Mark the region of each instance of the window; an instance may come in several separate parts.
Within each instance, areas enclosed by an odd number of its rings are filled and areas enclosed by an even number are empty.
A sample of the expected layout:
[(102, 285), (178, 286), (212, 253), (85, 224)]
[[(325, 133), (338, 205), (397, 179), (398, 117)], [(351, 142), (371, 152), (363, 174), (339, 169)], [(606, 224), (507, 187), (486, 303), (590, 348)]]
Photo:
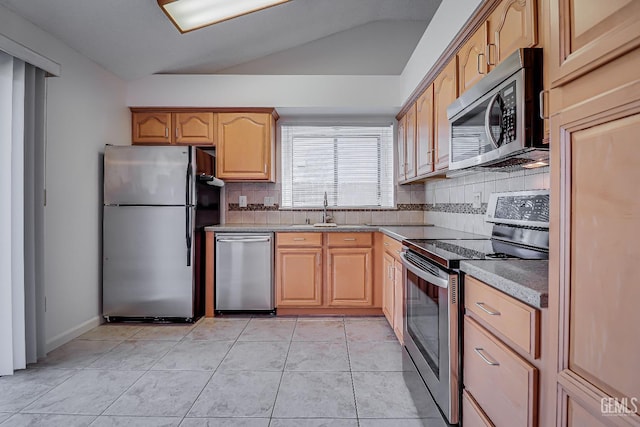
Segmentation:
[(282, 164), (282, 206), (286, 208), (298, 208), (321, 207), (326, 193), (329, 206), (338, 207), (393, 207), (393, 126), (317, 126), (283, 125), (281, 129)]

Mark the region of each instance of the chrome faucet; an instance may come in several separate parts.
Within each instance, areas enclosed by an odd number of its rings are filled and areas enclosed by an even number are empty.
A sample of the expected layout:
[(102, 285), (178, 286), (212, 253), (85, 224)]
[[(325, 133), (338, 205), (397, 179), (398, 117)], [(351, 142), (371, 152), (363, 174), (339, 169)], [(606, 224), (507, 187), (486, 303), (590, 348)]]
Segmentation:
[(328, 202), (327, 197), (327, 193), (325, 190), (324, 194), (323, 209), (323, 213), (322, 222), (324, 223), (328, 223), (330, 219), (333, 219), (329, 216), (327, 216), (327, 212)]

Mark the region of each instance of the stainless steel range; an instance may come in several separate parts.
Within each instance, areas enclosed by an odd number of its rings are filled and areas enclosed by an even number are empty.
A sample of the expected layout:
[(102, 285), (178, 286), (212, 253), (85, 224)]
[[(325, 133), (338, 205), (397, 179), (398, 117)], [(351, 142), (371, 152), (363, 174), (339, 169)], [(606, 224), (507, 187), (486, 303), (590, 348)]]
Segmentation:
[[(494, 223), (491, 239), (461, 240), (408, 239), (403, 241), (404, 248), (401, 256), (405, 271), (404, 338), (406, 351), (410, 357), (404, 357), (408, 364), (403, 371), (408, 373), (417, 370), (447, 422), (457, 424), (459, 420), (459, 406), (461, 378), (461, 360), (459, 350), (461, 343), (460, 329), (462, 308), (459, 304), (460, 288), (460, 273), (458, 269), (460, 260), (504, 259), (548, 259), (548, 244), (549, 194), (547, 190), (492, 194), (488, 205), (486, 220)], [(417, 392), (416, 396), (425, 396)]]

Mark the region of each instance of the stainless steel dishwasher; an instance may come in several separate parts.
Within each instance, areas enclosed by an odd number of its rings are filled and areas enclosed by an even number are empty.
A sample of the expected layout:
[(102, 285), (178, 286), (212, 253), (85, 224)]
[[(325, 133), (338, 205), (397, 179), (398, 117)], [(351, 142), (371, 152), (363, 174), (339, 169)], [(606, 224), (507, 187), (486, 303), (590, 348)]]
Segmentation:
[(216, 233), (215, 242), (215, 311), (274, 311), (274, 292), (273, 279), (274, 257), (273, 233)]

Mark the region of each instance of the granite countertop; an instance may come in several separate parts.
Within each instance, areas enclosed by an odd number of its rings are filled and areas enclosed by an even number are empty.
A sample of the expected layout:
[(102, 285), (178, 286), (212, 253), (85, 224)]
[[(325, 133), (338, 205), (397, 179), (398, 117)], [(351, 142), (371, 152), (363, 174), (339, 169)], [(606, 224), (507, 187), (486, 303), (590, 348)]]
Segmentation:
[(544, 260), (472, 260), (460, 262), (460, 269), (464, 272), (505, 293), (523, 302), (536, 308), (546, 308), (548, 304), (548, 261)]
[(224, 225), (217, 225), (205, 227), (205, 231), (222, 232), (377, 232), (381, 232), (397, 240), (412, 239), (484, 239), (488, 238), (485, 236), (429, 225), (339, 225), (335, 227), (315, 227), (311, 225), (244, 224), (228, 224)]

